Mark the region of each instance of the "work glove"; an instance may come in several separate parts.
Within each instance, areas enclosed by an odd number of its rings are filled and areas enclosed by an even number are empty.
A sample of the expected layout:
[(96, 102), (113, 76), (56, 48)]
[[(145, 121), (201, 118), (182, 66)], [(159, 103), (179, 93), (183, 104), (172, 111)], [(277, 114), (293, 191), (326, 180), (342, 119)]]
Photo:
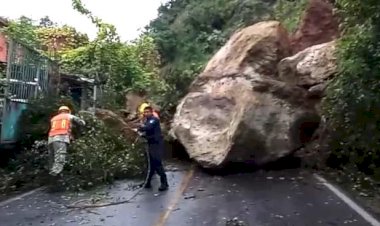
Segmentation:
[(145, 137), (145, 133), (143, 132), (138, 131), (138, 130), (139, 129), (136, 128), (132, 129), (132, 130), (137, 133), (140, 137)]

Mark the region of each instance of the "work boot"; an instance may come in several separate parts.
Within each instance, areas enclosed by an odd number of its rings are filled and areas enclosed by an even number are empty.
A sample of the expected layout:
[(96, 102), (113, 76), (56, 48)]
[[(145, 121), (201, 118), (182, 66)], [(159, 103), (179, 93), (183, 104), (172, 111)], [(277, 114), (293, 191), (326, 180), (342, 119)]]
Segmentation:
[(149, 189), (152, 188), (151, 183), (146, 183), (144, 186), (145, 189)]
[(161, 184), (161, 185), (158, 190), (160, 191), (164, 191), (168, 190), (168, 184)]
[(61, 182), (62, 178), (62, 174), (50, 174), (48, 178), (48, 182), (47, 191), (51, 193), (61, 192), (65, 190), (65, 187), (61, 186), (62, 184)]
[(166, 174), (162, 175), (160, 179), (161, 179), (161, 186), (159, 187), (159, 191), (165, 191), (167, 190), (169, 186), (168, 184), (166, 175), (164, 175)]

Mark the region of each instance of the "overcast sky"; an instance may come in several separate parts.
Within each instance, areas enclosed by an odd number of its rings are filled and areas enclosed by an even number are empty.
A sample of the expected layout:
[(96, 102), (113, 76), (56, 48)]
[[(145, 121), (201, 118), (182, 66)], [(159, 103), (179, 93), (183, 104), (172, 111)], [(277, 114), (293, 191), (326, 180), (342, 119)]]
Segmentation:
[[(157, 16), (157, 10), (159, 6), (168, 0), (81, 0), (91, 12), (105, 21), (114, 25), (115, 25), (123, 41), (131, 40), (137, 37), (139, 33), (138, 30), (146, 25)], [(45, 16), (49, 16), (51, 20), (60, 24), (67, 24), (76, 28), (77, 30), (88, 34), (91, 39), (95, 37), (96, 33), (96, 28), (86, 17), (81, 15), (72, 9), (71, 0), (1, 0), (1, 11), (0, 15), (12, 19), (17, 18), (23, 15), (31, 18), (34, 20), (38, 20)]]

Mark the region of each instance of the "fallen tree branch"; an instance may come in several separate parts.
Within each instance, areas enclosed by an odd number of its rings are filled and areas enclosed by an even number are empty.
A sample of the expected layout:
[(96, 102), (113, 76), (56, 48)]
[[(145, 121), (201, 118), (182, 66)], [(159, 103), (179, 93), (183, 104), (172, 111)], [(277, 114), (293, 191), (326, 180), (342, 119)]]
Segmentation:
[[(75, 205), (78, 201), (74, 203), (74, 205), (70, 205), (66, 206), (66, 208), (71, 209), (81, 209), (98, 208), (102, 207), (113, 206), (128, 203), (129, 203), (142, 191), (143, 187), (140, 187), (137, 192), (128, 199), (126, 200), (116, 202), (104, 203), (95, 204), (83, 205)], [(79, 202), (82, 202), (85, 200), (79, 200)]]
[[(71, 209), (81, 209), (98, 208), (102, 207), (113, 206), (122, 204), (129, 203), (140, 193), (146, 184), (150, 173), (150, 161), (149, 159), (147, 150), (146, 149), (146, 153), (148, 164), (148, 171), (144, 182), (134, 195), (132, 195), (129, 199), (122, 201), (106, 203), (95, 204), (83, 205), (77, 206), (79, 205), (72, 205), (66, 206), (66, 208)], [(136, 143), (140, 136), (137, 136), (133, 143)], [(84, 200), (80, 200), (76, 202), (73, 204), (82, 202)]]
[(88, 210), (86, 210), (87, 213), (91, 213), (97, 215), (102, 215), (99, 213), (94, 211)]
[(75, 202), (71, 204), (71, 206), (75, 206), (79, 204), (80, 203), (87, 201), (90, 201), (92, 199), (80, 199), (82, 200), (75, 201)]

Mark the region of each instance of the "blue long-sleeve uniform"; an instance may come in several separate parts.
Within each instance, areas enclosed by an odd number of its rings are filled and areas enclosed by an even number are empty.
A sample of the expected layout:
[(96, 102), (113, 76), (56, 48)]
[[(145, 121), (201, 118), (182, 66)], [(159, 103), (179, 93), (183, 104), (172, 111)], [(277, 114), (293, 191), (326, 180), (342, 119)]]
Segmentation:
[(160, 123), (159, 119), (153, 116), (148, 118), (147, 118), (143, 126), (142, 126), (137, 130), (146, 134), (143, 136), (147, 139), (150, 162), (150, 166), (151, 170), (148, 178), (148, 182), (149, 186), (153, 175), (156, 173), (160, 175), (162, 185), (168, 187), (167, 179), (164, 168), (162, 162), (162, 157), (164, 149), (163, 135), (161, 130)]
[(156, 144), (161, 143), (163, 142), (163, 138), (159, 119), (153, 116), (152, 116), (148, 118), (147, 118), (143, 126), (141, 126), (138, 130), (145, 133), (144, 137), (147, 139), (148, 144)]

